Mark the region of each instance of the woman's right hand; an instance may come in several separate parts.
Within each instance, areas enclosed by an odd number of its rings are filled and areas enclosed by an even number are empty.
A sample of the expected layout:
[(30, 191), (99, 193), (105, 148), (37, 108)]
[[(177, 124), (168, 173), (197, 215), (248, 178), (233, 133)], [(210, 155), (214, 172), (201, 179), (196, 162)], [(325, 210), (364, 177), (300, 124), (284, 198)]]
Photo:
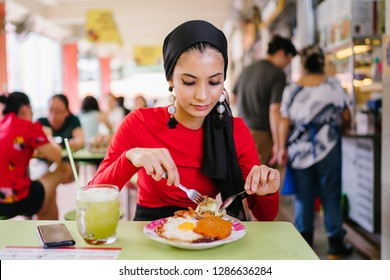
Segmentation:
[(134, 148), (126, 151), (126, 157), (134, 166), (139, 167), (143, 167), (148, 175), (152, 176), (152, 178), (159, 182), (165, 172), (167, 175), (167, 183), (170, 187), (173, 184), (177, 186), (179, 185), (180, 181), (179, 175), (176, 164), (174, 162), (169, 152), (166, 148)]

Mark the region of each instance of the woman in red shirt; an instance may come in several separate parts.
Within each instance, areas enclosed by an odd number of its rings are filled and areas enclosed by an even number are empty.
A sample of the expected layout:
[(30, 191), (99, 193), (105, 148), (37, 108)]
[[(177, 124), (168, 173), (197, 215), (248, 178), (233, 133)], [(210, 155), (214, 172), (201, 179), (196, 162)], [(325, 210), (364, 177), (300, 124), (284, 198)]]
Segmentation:
[[(11, 217), (19, 215), (31, 216), (37, 213), (38, 219), (53, 220), (58, 219), (58, 211), (56, 203), (56, 186), (69, 177), (71, 170), (65, 166), (61, 164), (61, 148), (57, 144), (49, 142), (42, 128), (41, 124), (32, 122), (32, 110), (28, 96), (21, 92), (14, 92), (7, 96), (5, 95), (0, 95), (0, 102), (4, 104), (3, 113), (4, 117), (0, 121), (0, 215), (4, 217)], [(57, 162), (58, 166), (54, 172), (49, 172), (36, 181), (31, 181), (28, 175), (28, 167), (29, 161), (32, 157), (34, 150), (48, 160)]]
[[(169, 87), (171, 107), (144, 108), (133, 111), (123, 121), (114, 136), (106, 156), (91, 183), (110, 183), (122, 187), (137, 171), (139, 192), (135, 220), (152, 220), (173, 215), (175, 210), (197, 207), (180, 189), (176, 187), (179, 183), (195, 189), (204, 195), (215, 197), (219, 192), (224, 199), (245, 189), (249, 207), (256, 218), (260, 220), (273, 220), (278, 212), (278, 191), (280, 183), (279, 171), (260, 164), (255, 144), (251, 134), (241, 118), (233, 118), (227, 100), (227, 94), (223, 87), (228, 63), (226, 38), (222, 32), (210, 23), (203, 21), (190, 21), (176, 27), (165, 39), (163, 48), (164, 68)], [(242, 201), (237, 198), (228, 209), (227, 213), (242, 220), (246, 219)], [(168, 176), (168, 180), (161, 180), (164, 173)]]

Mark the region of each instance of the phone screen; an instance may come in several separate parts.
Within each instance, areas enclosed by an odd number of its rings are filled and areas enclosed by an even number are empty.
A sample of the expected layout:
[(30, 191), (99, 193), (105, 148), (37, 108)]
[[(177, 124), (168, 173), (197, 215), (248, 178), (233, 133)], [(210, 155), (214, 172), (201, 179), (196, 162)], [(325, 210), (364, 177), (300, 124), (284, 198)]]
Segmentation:
[(75, 242), (65, 224), (61, 223), (60, 224), (38, 225), (37, 228), (39, 235), (44, 247), (47, 248), (57, 247), (62, 246), (71, 246), (75, 245)]

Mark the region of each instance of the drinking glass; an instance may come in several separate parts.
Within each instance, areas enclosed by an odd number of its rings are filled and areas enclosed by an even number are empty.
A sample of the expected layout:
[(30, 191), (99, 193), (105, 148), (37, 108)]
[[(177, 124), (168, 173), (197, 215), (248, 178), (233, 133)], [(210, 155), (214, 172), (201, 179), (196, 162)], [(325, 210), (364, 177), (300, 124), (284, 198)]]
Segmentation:
[(120, 215), (119, 196), (119, 189), (116, 185), (102, 184), (90, 185), (83, 187), (77, 191), (77, 204), (76, 217), (78, 229), (79, 232), (86, 242), (90, 244), (110, 244), (115, 242), (117, 227)]

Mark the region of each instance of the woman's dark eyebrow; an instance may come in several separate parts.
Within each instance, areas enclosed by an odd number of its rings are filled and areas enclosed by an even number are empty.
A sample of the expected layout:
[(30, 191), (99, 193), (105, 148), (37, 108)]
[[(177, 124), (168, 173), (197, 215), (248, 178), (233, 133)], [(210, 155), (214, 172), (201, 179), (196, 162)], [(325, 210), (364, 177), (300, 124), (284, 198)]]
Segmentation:
[[(196, 79), (197, 77), (191, 74), (187, 73), (183, 73), (182, 75), (190, 77)], [(213, 75), (207, 78), (213, 78), (217, 76), (223, 75), (223, 73), (217, 73)]]

